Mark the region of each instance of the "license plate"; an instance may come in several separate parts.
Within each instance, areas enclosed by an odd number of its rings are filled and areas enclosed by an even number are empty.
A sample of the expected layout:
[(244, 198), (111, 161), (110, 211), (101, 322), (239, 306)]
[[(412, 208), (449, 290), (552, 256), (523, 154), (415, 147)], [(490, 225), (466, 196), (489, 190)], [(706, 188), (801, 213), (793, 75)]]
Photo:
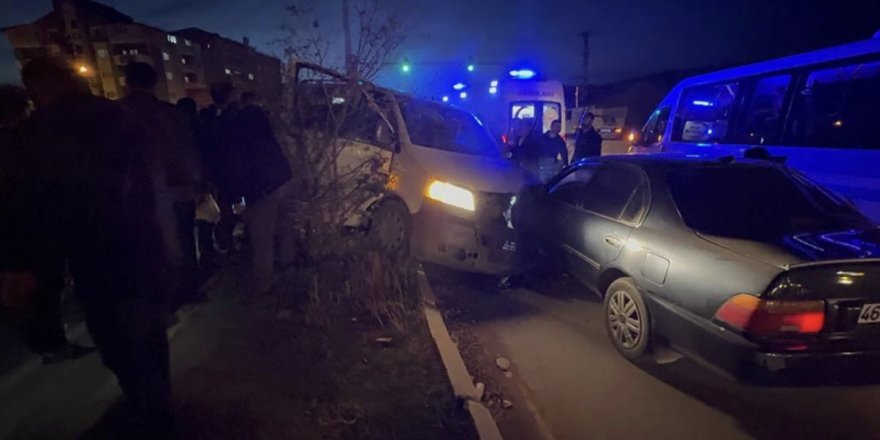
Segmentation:
[(867, 324), (880, 323), (880, 303), (873, 303), (869, 304), (864, 304), (862, 307), (859, 315), (858, 324)]

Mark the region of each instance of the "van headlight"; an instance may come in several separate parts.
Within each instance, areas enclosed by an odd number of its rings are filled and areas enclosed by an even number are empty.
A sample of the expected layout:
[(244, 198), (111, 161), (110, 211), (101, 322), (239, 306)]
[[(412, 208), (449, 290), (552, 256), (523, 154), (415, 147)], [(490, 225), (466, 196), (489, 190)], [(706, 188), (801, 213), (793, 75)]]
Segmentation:
[(467, 189), (445, 182), (435, 180), (429, 184), (426, 191), (426, 195), (431, 199), (456, 207), (469, 211), (475, 211), (475, 200), (473, 192)]

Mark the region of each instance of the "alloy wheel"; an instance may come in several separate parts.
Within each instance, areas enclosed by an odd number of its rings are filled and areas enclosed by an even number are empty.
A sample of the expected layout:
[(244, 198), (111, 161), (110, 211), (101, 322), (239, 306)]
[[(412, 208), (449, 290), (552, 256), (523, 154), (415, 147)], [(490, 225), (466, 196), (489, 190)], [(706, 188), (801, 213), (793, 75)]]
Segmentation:
[(628, 292), (621, 290), (617, 290), (612, 295), (609, 302), (608, 313), (608, 322), (613, 337), (618, 344), (625, 349), (633, 349), (639, 342), (642, 335), (642, 317), (635, 302)]

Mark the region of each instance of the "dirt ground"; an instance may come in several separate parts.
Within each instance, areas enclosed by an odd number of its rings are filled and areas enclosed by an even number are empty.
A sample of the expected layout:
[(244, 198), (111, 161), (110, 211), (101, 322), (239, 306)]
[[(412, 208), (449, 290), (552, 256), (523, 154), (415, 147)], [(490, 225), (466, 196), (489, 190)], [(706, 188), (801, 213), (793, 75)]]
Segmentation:
[[(440, 359), (420, 312), (407, 315), (407, 330), (404, 335), (382, 327), (370, 315), (342, 307), (333, 314), (332, 322), (322, 324), (308, 323), (301, 307), (286, 307), (303, 302), (282, 297), (280, 309), (277, 297), (267, 297), (249, 306), (240, 304), (238, 276), (226, 275), (213, 290), (210, 301), (193, 313), (172, 341), (173, 377), (177, 403), (176, 412), (182, 439), (476, 439), (471, 419), (454, 399)], [(102, 420), (82, 438), (121, 438), (125, 431), (118, 408), (111, 408)], [(282, 289), (287, 296), (298, 289)]]

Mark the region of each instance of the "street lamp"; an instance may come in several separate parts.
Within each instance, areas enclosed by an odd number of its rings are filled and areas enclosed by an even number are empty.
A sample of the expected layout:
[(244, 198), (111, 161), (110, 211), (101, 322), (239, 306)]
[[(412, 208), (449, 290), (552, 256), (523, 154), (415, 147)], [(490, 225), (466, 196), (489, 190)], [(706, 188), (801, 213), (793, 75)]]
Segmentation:
[(81, 75), (85, 75), (89, 73), (89, 68), (85, 65), (80, 65), (78, 69), (78, 71)]

